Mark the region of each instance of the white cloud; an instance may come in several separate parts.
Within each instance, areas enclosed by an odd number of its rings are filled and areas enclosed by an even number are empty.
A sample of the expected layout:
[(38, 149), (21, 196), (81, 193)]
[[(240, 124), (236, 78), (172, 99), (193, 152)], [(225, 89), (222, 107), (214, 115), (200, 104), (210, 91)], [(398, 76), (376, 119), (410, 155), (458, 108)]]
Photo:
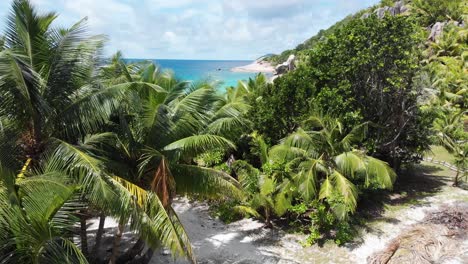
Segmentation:
[[(90, 29), (93, 34), (106, 34), (110, 39), (105, 52), (109, 54), (121, 49), (127, 57), (141, 58), (226, 59), (253, 59), (267, 53), (278, 52), (293, 47), (313, 35), (321, 29), (326, 28), (347, 15), (379, 1), (377, 0), (290, 0), (284, 1), (272, 0), (157, 0), (30, 0), (42, 11), (56, 10), (60, 15), (56, 23), (68, 26), (87, 15)], [(0, 18), (5, 18), (8, 8), (8, 1), (0, 1)]]

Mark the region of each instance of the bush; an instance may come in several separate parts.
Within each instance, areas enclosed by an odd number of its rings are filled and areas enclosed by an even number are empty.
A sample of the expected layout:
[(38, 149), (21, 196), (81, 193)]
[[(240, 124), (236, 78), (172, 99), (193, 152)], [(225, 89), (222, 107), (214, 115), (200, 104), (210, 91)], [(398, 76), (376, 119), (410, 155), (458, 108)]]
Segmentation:
[(464, 0), (413, 0), (413, 4), (414, 10), (419, 16), (420, 21), (423, 26), (428, 26), (440, 21), (440, 22), (448, 20), (450, 18), (454, 20), (461, 20), (463, 13), (463, 5), (467, 6)]
[(240, 204), (238, 201), (232, 200), (228, 200), (224, 201), (214, 202), (210, 204), (210, 211), (212, 215), (213, 216), (218, 218), (225, 223), (231, 223), (239, 220), (243, 218), (245, 216), (232, 209), (236, 206)]
[(300, 203), (292, 207), (290, 211), (298, 215), (302, 215), (307, 211), (311, 211), (307, 216), (311, 221), (310, 225), (304, 231), (309, 234), (306, 239), (302, 244), (304, 246), (310, 246), (322, 239), (332, 239), (336, 244), (341, 245), (350, 241), (356, 236), (356, 232), (348, 220), (339, 220), (334, 213), (330, 206), (323, 202), (317, 200), (309, 204)]
[(275, 80), (274, 84), (267, 85), (257, 90), (249, 97), (249, 102), (252, 106), (251, 110), (248, 114), (249, 119), (251, 120), (255, 129), (264, 136), (266, 141), (271, 145), (295, 130), (302, 120), (302, 116), (309, 112), (309, 104), (308, 100), (314, 93), (315, 88), (313, 79), (311, 77), (309, 69), (301, 67)]
[(379, 19), (373, 14), (370, 18), (353, 20), (343, 28), (339, 29), (325, 41), (309, 52), (312, 79), (316, 80), (317, 94), (313, 99), (324, 112), (340, 117), (346, 127), (351, 127), (363, 121), (368, 121), (374, 124), (370, 127), (365, 146), (378, 157), (393, 163), (394, 167), (399, 167), (399, 160), (404, 162), (417, 160), (424, 150), (428, 149), (429, 145), (428, 136), (430, 131), (424, 116), (419, 109), (417, 102), (419, 92), (413, 85), (414, 79), (419, 70), (419, 62), (422, 57), (419, 46), (424, 40), (420, 37), (418, 25), (412, 17), (398, 16), (387, 16), (383, 19)]

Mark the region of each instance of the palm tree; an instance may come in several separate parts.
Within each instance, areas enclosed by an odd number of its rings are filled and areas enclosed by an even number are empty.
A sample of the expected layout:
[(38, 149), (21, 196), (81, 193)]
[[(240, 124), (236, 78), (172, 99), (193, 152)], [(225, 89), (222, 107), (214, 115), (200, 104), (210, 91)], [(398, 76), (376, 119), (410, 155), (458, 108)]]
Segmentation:
[(437, 144), (442, 146), (450, 153), (454, 156), (454, 161), (457, 168), (457, 172), (454, 181), (454, 186), (458, 186), (459, 182), (460, 173), (466, 173), (468, 165), (468, 144), (466, 141), (468, 137), (464, 131), (462, 120), (467, 111), (460, 111), (445, 108), (439, 115), (434, 122), (435, 137)]
[[(169, 216), (178, 219), (171, 206), (172, 200), (177, 193), (209, 197), (218, 197), (226, 195), (240, 196), (237, 181), (227, 174), (223, 172), (197, 166), (194, 160), (200, 154), (215, 149), (234, 149), (233, 143), (222, 135), (236, 125), (242, 126), (241, 112), (236, 109), (234, 104), (230, 105), (224, 102), (209, 83), (199, 83), (195, 86), (189, 82), (177, 80), (171, 72), (163, 71), (152, 63), (126, 65), (120, 56), (114, 56), (112, 64), (104, 68), (106, 79), (116, 85), (135, 84), (142, 88), (128, 91), (113, 114), (107, 128), (117, 136), (113, 142), (89, 151), (104, 161), (106, 169), (125, 178), (127, 182), (156, 193)], [(142, 249), (140, 239), (129, 252), (125, 253), (126, 256), (138, 254)], [(152, 255), (152, 249), (146, 252)], [(119, 248), (117, 243), (114, 248)], [(120, 84), (116, 80), (120, 80)]]
[(332, 209), (338, 217), (342, 218), (355, 211), (358, 197), (358, 191), (356, 183), (362, 183), (364, 187), (392, 188), (396, 175), (387, 163), (367, 155), (362, 151), (354, 148), (364, 137), (367, 127), (366, 123), (356, 126), (348, 132), (337, 119), (316, 115), (309, 118), (304, 125), (310, 128), (310, 132), (300, 128), (294, 133), (285, 138), (280, 144), (273, 147), (269, 153), (271, 159), (279, 163), (284, 163), (286, 167), (291, 168), (293, 174), (292, 179), (293, 185), (297, 187), (296, 195), (306, 202), (316, 199), (325, 200), (332, 205)]
[(104, 40), (103, 36), (87, 36), (85, 28), (85, 20), (80, 21), (68, 29), (60, 28), (52, 28), (51, 24), (57, 16), (56, 13), (38, 14), (27, 0), (15, 0), (12, 4), (11, 12), (7, 22), (4, 50), (0, 52), (0, 95), (3, 99), (0, 103), (0, 123), (2, 127), (0, 135), (0, 160), (7, 166), (24, 161), (29, 158), (36, 162), (53, 137), (74, 141), (77, 136), (96, 129), (109, 113), (109, 105), (97, 103), (104, 98), (96, 93), (104, 93), (95, 81), (93, 74), (97, 68), (99, 54)]
[[(2, 175), (2, 190), (7, 192), (1, 202), (0, 210), (8, 210), (10, 202), (15, 202), (20, 209), (27, 212), (26, 204), (22, 205), (20, 201), (11, 200), (11, 196), (18, 200), (24, 197), (33, 197), (33, 210), (42, 209), (38, 212), (33, 211), (26, 217), (30, 221), (40, 220), (44, 227), (37, 226), (32, 222), (23, 223), (31, 226), (31, 234), (37, 231), (46, 232), (37, 234), (44, 240), (36, 241), (41, 245), (51, 239), (71, 238), (75, 234), (61, 226), (62, 233), (55, 233), (45, 228), (53, 229), (54, 217), (63, 217), (63, 213), (57, 214), (64, 206), (70, 209), (66, 216), (73, 215), (74, 222), (70, 222), (71, 226), (77, 221), (76, 212), (92, 208), (120, 220), (122, 224), (129, 223), (129, 228), (143, 238), (149, 247), (156, 248), (162, 244), (170, 249), (177, 256), (188, 256), (194, 262), (194, 258), (188, 238), (178, 219), (168, 214), (158, 197), (119, 177), (106, 173), (104, 169), (104, 163), (87, 153), (102, 144), (104, 138), (110, 135), (95, 135), (86, 138), (82, 144), (76, 146), (61, 142), (58, 148), (33, 171), (23, 168), (16, 178), (10, 174)], [(18, 241), (19, 234), (15, 233), (15, 223), (8, 222), (1, 226), (12, 235), (4, 239), (11, 240), (8, 244)], [(34, 240), (24, 240), (23, 247), (37, 249), (33, 244)], [(66, 192), (68, 196), (64, 196), (62, 201), (55, 198), (48, 198), (61, 193), (60, 191)], [(44, 259), (31, 261), (31, 263), (44, 263), (53, 259), (46, 255)], [(70, 202), (80, 205), (72, 208), (66, 204)], [(82, 252), (75, 253), (81, 257), (85, 251), (82, 244)], [(4, 254), (11, 254), (10, 249), (5, 248)], [(13, 258), (12, 262), (6, 260), (6, 263), (17, 263)], [(78, 263), (87, 263), (83, 259)], [(53, 237), (48, 237), (43, 234), (53, 235)], [(111, 256), (111, 264), (115, 262)], [(26, 260), (20, 263), (30, 263)]]
[(73, 211), (83, 206), (77, 201), (79, 187), (67, 183), (68, 179), (64, 174), (50, 171), (30, 178), (23, 175), (17, 176), (4, 168), (0, 167), (0, 258), (3, 263), (87, 263), (86, 258), (72, 240), (74, 225), (78, 220)]
[[(84, 210), (90, 207), (120, 220), (122, 225), (129, 223), (130, 229), (138, 233), (151, 248), (155, 248), (161, 244), (165, 245), (177, 255), (188, 255), (191, 260), (195, 262), (187, 237), (176, 216), (168, 214), (158, 197), (117, 176), (110, 174), (105, 162), (94, 155), (91, 146), (106, 136), (84, 136), (88, 133), (99, 131), (117, 107), (117, 102), (133, 88), (154, 87), (150, 85), (131, 82), (103, 87), (98, 77), (101, 50), (104, 40), (102, 36), (87, 36), (83, 19), (69, 29), (52, 28), (51, 24), (57, 16), (53, 13), (39, 15), (27, 0), (15, 0), (8, 20), (4, 48), (0, 53), (0, 95), (2, 99), (0, 103), (0, 162), (7, 168), (16, 171), (25, 163), (21, 175), (29, 174), (28, 178), (35, 179), (37, 172), (45, 162), (44, 157), (54, 152), (52, 165), (69, 176), (78, 187), (81, 202), (85, 204)], [(58, 204), (50, 205), (51, 210), (58, 208)], [(40, 199), (40, 189), (38, 191), (34, 199)], [(86, 221), (81, 221), (82, 225), (86, 226)], [(3, 202), (2, 207), (9, 205)]]
[[(209, 83), (200, 83), (196, 87), (189, 82), (176, 80), (172, 74), (161, 70), (155, 65), (151, 63), (138, 69), (138, 74), (132, 76), (128, 74), (129, 80), (150, 85), (150, 89), (138, 90), (127, 96), (115, 114), (119, 116), (114, 119), (114, 130), (119, 137), (120, 149), (117, 156), (110, 156), (115, 160), (125, 160), (133, 181), (148, 179), (152, 179), (145, 184), (159, 195), (164, 206), (168, 206), (175, 194), (175, 189), (180, 193), (192, 193), (212, 195), (218, 196), (221, 192), (230, 191), (234, 194), (238, 194), (237, 183), (234, 179), (225, 173), (207, 168), (198, 167), (194, 163), (194, 158), (200, 154), (213, 149), (234, 149), (234, 144), (223, 136), (234, 124), (241, 125), (240, 112), (235, 110), (233, 106), (227, 106)], [(128, 69), (127, 65), (121, 63), (121, 66)]]
[(237, 87), (228, 87), (223, 97), (220, 97), (215, 109), (215, 112), (209, 125), (208, 130), (211, 133), (222, 135), (229, 139), (234, 140), (238, 139), (241, 134), (248, 134), (251, 130), (251, 122), (246, 118), (246, 114), (251, 108), (251, 107), (248, 101), (248, 96), (261, 86), (267, 83), (266, 77), (262, 74), (258, 74), (254, 79), (250, 78), (247, 82), (243, 81), (238, 81)]
[(30, 158), (33, 163), (38, 163), (38, 158), (50, 144), (54, 137), (73, 143), (89, 133), (102, 132), (101, 128), (108, 120), (123, 95), (130, 89), (142, 88), (140, 84), (129, 82), (122, 84), (104, 86), (98, 74), (100, 69), (102, 48), (105, 40), (103, 36), (88, 36), (86, 28), (86, 18), (68, 28), (54, 28), (50, 26), (57, 16), (56, 13), (38, 14), (28, 0), (15, 0), (12, 4), (11, 12), (8, 18), (5, 36), (4, 50), (0, 52), (0, 95), (2, 99), (0, 103), (0, 159), (4, 165), (14, 167)]
[(446, 100), (451, 103), (464, 105), (466, 102), (466, 93), (468, 89), (467, 84), (468, 80), (467, 73), (467, 57), (466, 26), (464, 29), (457, 26), (450, 25), (444, 30), (444, 34), (435, 42), (429, 43), (429, 47), (426, 51), (426, 55), (428, 59), (424, 61), (427, 63), (427, 69), (431, 77), (432, 86), (439, 91), (439, 99), (444, 104)]
[(280, 217), (291, 207), (292, 198), (288, 188), (291, 184), (284, 170), (271, 168), (271, 160), (268, 151), (268, 146), (261, 136), (254, 132), (252, 137), (259, 150), (259, 155), (262, 166), (259, 170), (246, 162), (241, 160), (237, 161), (233, 164), (233, 168), (245, 193), (248, 195), (244, 197), (242, 204), (234, 207), (237, 212), (244, 215), (249, 215), (260, 218), (262, 213), (267, 227), (271, 227), (271, 217), (273, 213)]

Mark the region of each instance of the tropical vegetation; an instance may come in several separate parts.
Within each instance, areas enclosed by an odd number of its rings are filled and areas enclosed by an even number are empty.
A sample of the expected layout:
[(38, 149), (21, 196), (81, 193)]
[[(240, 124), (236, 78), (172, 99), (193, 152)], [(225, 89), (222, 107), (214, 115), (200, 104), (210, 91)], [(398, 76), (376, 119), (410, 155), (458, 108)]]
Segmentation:
[[(468, 45), (465, 7), (462, 1), (409, 1), (409, 13), (393, 16), (360, 18), (363, 13), (395, 1), (387, 1), (343, 20), (297, 47), (268, 59), (279, 63), (294, 52), (301, 62), (298, 68), (270, 82), (264, 74), (225, 89), (215, 82), (192, 82), (178, 79), (175, 74), (151, 62), (129, 63), (120, 52), (107, 59), (102, 56), (106, 37), (89, 35), (85, 18), (68, 28), (54, 28), (55, 13), (41, 13), (27, 0), (13, 0), (0, 47), (0, 263), (148, 263), (156, 250), (162, 247), (169, 249), (175, 257), (184, 257), (195, 264), (196, 258), (187, 234), (172, 205), (177, 196), (208, 200), (218, 205), (220, 218), (232, 220), (242, 217), (259, 218), (270, 228), (278, 226), (285, 220), (299, 225), (299, 229), (309, 235), (305, 245), (310, 245), (325, 237), (341, 245), (352, 239), (355, 213), (368, 192), (388, 192), (405, 169), (421, 160), (434, 144), (442, 146), (454, 156), (453, 164), (459, 169), (453, 185), (459, 185), (466, 181), (468, 148), (466, 126)], [(117, 221), (111, 252), (106, 252), (102, 245), (106, 220)], [(446, 22), (443, 31), (435, 40), (427, 40), (427, 28), (437, 22)], [(123, 233), (129, 229), (137, 239), (125, 253), (121, 251)], [(88, 230), (91, 222), (99, 224), (97, 230)]]

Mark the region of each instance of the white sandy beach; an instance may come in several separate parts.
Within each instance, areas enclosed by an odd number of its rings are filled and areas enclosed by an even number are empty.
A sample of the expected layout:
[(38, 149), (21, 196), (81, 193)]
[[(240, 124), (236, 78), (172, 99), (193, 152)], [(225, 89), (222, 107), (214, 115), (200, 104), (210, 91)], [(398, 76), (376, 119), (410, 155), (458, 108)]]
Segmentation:
[(244, 72), (263, 73), (274, 73), (275, 71), (274, 67), (268, 62), (266, 61), (260, 61), (256, 60), (250, 64), (238, 67), (232, 68), (231, 71), (234, 72)]
[[(423, 198), (420, 204), (393, 211), (388, 211), (378, 219), (368, 223), (366, 228), (360, 229), (360, 239), (340, 247), (331, 242), (325, 244), (321, 246), (315, 245), (308, 247), (303, 247), (300, 243), (306, 240), (306, 235), (300, 234), (288, 234), (278, 228), (270, 229), (265, 229), (263, 223), (250, 219), (244, 219), (230, 224), (226, 224), (210, 216), (208, 204), (201, 202), (191, 202), (186, 198), (179, 198), (175, 200), (173, 206), (184, 226), (189, 236), (199, 263), (208, 264), (291, 264), (360, 263), (366, 263), (369, 256), (385, 248), (388, 243), (397, 236), (422, 223), (424, 218), (429, 214), (447, 206), (461, 205), (468, 191), (446, 185), (436, 194)], [(101, 254), (110, 254), (117, 223), (111, 219), (106, 218), (106, 232), (103, 239), (103, 245)], [(183, 259), (173, 260), (168, 250), (161, 250), (153, 256), (150, 264), (188, 264), (189, 262)], [(468, 258), (468, 243), (462, 243), (457, 254), (450, 263), (465, 263)], [(125, 252), (136, 240), (135, 234), (127, 231), (122, 238), (121, 253)], [(90, 230), (97, 229), (97, 219), (92, 219)]]

